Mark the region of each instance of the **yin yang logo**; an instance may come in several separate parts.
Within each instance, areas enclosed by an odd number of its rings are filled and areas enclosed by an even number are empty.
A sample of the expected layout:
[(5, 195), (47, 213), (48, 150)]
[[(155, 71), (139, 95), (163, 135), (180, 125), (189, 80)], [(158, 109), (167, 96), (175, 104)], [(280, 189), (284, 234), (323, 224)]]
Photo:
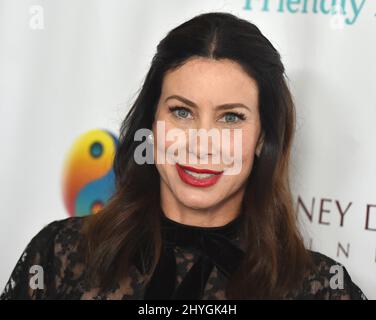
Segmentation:
[(79, 136), (72, 145), (68, 153), (64, 163), (62, 182), (62, 192), (64, 204), (69, 216), (85, 216), (98, 213), (105, 205), (115, 190), (115, 177), (113, 169), (113, 162), (118, 144), (118, 140), (113, 134), (106, 130), (100, 129), (93, 129)]

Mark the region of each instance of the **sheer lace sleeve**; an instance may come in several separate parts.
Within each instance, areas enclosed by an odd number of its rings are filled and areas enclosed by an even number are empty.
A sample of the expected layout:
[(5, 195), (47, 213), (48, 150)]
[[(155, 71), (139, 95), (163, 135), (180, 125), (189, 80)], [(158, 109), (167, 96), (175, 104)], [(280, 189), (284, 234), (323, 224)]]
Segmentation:
[(53, 262), (54, 244), (54, 239), (60, 226), (59, 221), (54, 221), (46, 226), (33, 237), (23, 252), (10, 276), (5, 288), (1, 295), (1, 299), (37, 299), (42, 297), (47, 291), (51, 290), (50, 284), (52, 281), (51, 277), (52, 275)]
[(304, 282), (302, 290), (298, 293), (297, 299), (311, 299), (334, 300), (367, 300), (367, 298), (358, 286), (354, 283), (345, 267), (340, 263), (323, 254), (312, 251), (311, 252), (316, 269)]
[[(69, 218), (52, 222), (35, 235), (26, 247), (13, 270), (4, 290), (0, 297), (2, 299), (57, 299), (60, 292), (68, 286), (72, 288), (76, 288), (82, 274), (83, 269), (82, 260), (77, 251), (77, 247), (80, 241), (80, 227), (83, 221), (79, 218)], [(76, 298), (71, 290), (66, 289), (72, 293), (71, 298)]]

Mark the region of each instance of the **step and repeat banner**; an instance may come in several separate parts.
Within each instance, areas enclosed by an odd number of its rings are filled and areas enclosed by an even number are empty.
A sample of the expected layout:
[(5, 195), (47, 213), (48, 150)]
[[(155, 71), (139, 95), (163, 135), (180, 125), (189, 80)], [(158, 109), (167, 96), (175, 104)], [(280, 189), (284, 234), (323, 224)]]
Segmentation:
[(232, 1), (196, 0), (183, 1), (95, 0), (0, 0), (0, 132), (1, 136), (0, 165), (0, 291), (4, 286), (16, 262), (30, 239), (49, 222), (67, 217), (94, 214), (104, 206), (114, 189), (112, 162), (117, 143), (120, 124), (133, 102), (143, 81), (158, 43), (172, 28), (198, 14), (213, 11), (229, 12), (255, 23), (281, 53), (297, 110), (297, 124), (291, 171), (292, 186), (301, 229), (308, 247), (332, 257), (345, 265), (353, 279), (370, 299), (376, 299), (376, 22), (376, 0), (243, 0)]

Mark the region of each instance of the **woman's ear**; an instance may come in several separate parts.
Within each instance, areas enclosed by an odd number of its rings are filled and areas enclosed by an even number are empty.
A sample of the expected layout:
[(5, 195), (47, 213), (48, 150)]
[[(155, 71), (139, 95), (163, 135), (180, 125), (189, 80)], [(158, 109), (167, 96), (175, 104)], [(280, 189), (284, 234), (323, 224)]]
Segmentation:
[(263, 145), (264, 141), (264, 135), (265, 134), (261, 133), (257, 143), (255, 153), (257, 157), (259, 157), (262, 150)]

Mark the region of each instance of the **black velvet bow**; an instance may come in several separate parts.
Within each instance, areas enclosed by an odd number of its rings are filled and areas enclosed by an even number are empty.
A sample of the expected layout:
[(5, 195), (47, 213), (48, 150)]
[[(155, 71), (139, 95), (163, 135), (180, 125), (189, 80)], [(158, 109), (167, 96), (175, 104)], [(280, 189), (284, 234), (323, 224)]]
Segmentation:
[[(196, 299), (200, 300), (203, 296), (205, 286), (209, 276), (214, 266), (228, 278), (235, 272), (245, 254), (233, 241), (239, 234), (242, 217), (240, 215), (226, 225), (219, 227), (202, 227), (186, 225), (178, 223), (168, 218), (162, 213), (161, 215), (162, 249), (161, 257), (154, 273), (146, 289), (144, 296), (145, 300), (155, 299), (166, 300), (171, 299), (175, 300)], [(174, 246), (179, 246), (185, 248), (193, 248), (198, 250), (199, 255), (196, 261), (177, 288), (175, 288), (176, 274), (176, 263), (174, 251)]]

